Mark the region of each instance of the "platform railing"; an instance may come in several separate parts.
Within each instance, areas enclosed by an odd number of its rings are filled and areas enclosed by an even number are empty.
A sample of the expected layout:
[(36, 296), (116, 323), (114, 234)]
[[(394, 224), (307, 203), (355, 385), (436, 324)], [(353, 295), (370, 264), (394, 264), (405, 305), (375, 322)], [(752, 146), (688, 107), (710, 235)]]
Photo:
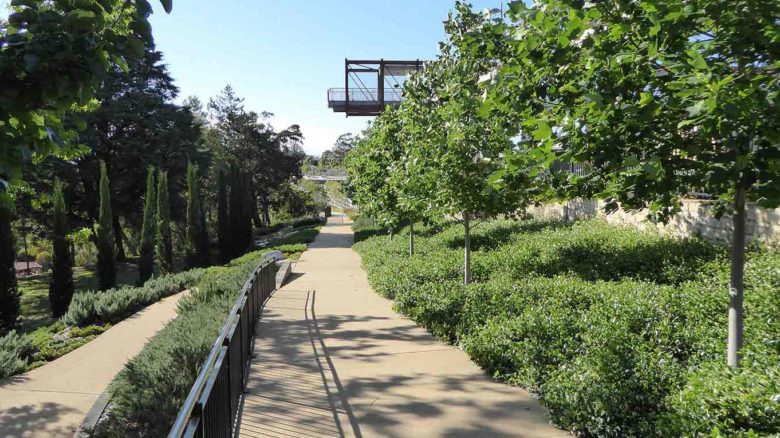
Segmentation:
[(232, 308), (198, 376), (169, 433), (168, 438), (189, 437), (233, 437), (236, 431), (238, 415), (247, 380), (254, 345), (253, 340), (256, 323), (259, 319), (263, 308), (275, 287), (275, 266), (272, 260), (264, 259), (256, 269), (251, 272)]
[[(375, 88), (350, 88), (348, 91), (349, 93), (347, 98), (347, 90), (343, 88), (332, 88), (328, 90), (328, 100), (329, 104), (336, 102), (341, 103), (349, 101), (350, 104), (373, 103), (378, 103), (379, 89)], [(389, 103), (396, 103), (402, 101), (402, 89), (398, 88), (386, 88), (383, 93), (384, 95), (384, 102)]]

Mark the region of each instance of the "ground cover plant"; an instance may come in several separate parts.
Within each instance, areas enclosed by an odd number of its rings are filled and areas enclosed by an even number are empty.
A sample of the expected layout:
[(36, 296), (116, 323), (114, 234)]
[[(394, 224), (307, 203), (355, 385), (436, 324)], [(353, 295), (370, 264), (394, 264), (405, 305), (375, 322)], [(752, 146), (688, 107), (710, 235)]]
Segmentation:
[(755, 247), (748, 251), (746, 267), (746, 335), (744, 366), (736, 371), (725, 364), (726, 347), (725, 326), (729, 296), (722, 292), (730, 279), (728, 249), (697, 239), (678, 239), (594, 220), (572, 223), (550, 220), (495, 220), (482, 223), (473, 230), (473, 283), (463, 287), (460, 279), (463, 230), (454, 223), (422, 228), (418, 234), (416, 255), (409, 257), (405, 239), (391, 239), (386, 235), (375, 235), (355, 244), (372, 285), (377, 292), (394, 300), (395, 307), (442, 339), (460, 346), (494, 378), (525, 387), (541, 395), (556, 424), (586, 436), (617, 436), (768, 435), (780, 433), (780, 321), (780, 252)]
[(205, 269), (191, 294), (180, 301), (178, 308), (179, 315), (148, 342), (142, 351), (130, 361), (109, 387), (111, 402), (108, 409), (109, 414), (96, 430), (94, 436), (163, 436), (167, 434), (218, 334), (239, 292), (250, 274), (262, 260), (262, 255), (268, 251), (279, 250), (288, 258), (297, 258), (306, 249), (305, 242), (310, 242), (316, 236), (318, 228), (301, 228), (297, 237), (288, 238), (286, 243), (245, 254), (225, 265)]

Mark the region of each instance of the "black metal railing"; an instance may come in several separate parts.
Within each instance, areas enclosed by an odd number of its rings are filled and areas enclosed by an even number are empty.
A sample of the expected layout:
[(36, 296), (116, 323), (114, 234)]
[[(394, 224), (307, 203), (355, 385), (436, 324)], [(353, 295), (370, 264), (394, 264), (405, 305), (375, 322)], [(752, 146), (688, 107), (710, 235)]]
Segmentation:
[(230, 437), (234, 435), (237, 425), (238, 412), (247, 382), (253, 346), (253, 337), (256, 324), (260, 317), (263, 307), (275, 288), (275, 266), (272, 260), (265, 259), (250, 275), (234, 305), (197, 378), (169, 433), (169, 438), (190, 437)]
[[(347, 97), (347, 90), (343, 88), (332, 88), (328, 90), (328, 104), (349, 102), (351, 104), (359, 104), (364, 103), (375, 104), (379, 102), (379, 89), (375, 88), (349, 88)], [(388, 104), (393, 103), (398, 103), (402, 101), (402, 88), (386, 88), (383, 93), (384, 95), (384, 102)]]

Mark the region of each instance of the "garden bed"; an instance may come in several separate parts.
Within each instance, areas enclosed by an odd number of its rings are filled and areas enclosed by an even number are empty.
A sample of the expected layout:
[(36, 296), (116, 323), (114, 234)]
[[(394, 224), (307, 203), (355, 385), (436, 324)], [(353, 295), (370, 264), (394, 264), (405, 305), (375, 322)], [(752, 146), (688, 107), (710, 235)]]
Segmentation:
[(727, 249), (696, 239), (675, 239), (593, 220), (570, 224), (554, 221), (498, 221), (484, 223), (473, 230), (473, 284), (462, 286), (462, 226), (451, 224), (419, 229), (415, 257), (408, 257), (407, 240), (364, 232), (366, 239), (355, 245), (375, 291), (396, 301), (394, 306), (439, 337), (460, 346), (492, 377), (527, 388), (541, 396), (556, 424), (581, 434), (600, 436), (687, 436), (701, 434), (743, 435), (780, 433), (780, 276), (780, 253), (755, 247), (748, 252), (746, 280), (746, 334), (743, 365), (736, 373), (725, 366), (729, 266)]

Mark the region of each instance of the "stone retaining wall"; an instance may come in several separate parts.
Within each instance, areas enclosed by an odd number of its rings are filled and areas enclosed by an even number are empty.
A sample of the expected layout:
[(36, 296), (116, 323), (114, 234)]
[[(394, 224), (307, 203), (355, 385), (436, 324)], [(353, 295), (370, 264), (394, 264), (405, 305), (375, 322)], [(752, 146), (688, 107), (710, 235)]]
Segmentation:
[[(563, 204), (548, 204), (538, 207), (530, 207), (528, 212), (537, 217), (554, 217), (570, 220), (599, 217), (610, 223), (617, 224), (631, 225), (641, 229), (656, 229), (664, 233), (679, 236), (701, 236), (709, 240), (729, 243), (733, 226), (731, 216), (726, 216), (716, 220), (711, 213), (711, 207), (706, 201), (696, 200), (684, 200), (681, 212), (672, 218), (668, 224), (653, 224), (646, 219), (646, 211), (636, 212), (628, 212), (621, 209), (608, 215), (603, 212), (603, 201), (597, 201), (576, 199)], [(780, 246), (780, 209), (769, 210), (748, 204), (746, 229), (748, 241), (757, 240), (772, 246)]]

